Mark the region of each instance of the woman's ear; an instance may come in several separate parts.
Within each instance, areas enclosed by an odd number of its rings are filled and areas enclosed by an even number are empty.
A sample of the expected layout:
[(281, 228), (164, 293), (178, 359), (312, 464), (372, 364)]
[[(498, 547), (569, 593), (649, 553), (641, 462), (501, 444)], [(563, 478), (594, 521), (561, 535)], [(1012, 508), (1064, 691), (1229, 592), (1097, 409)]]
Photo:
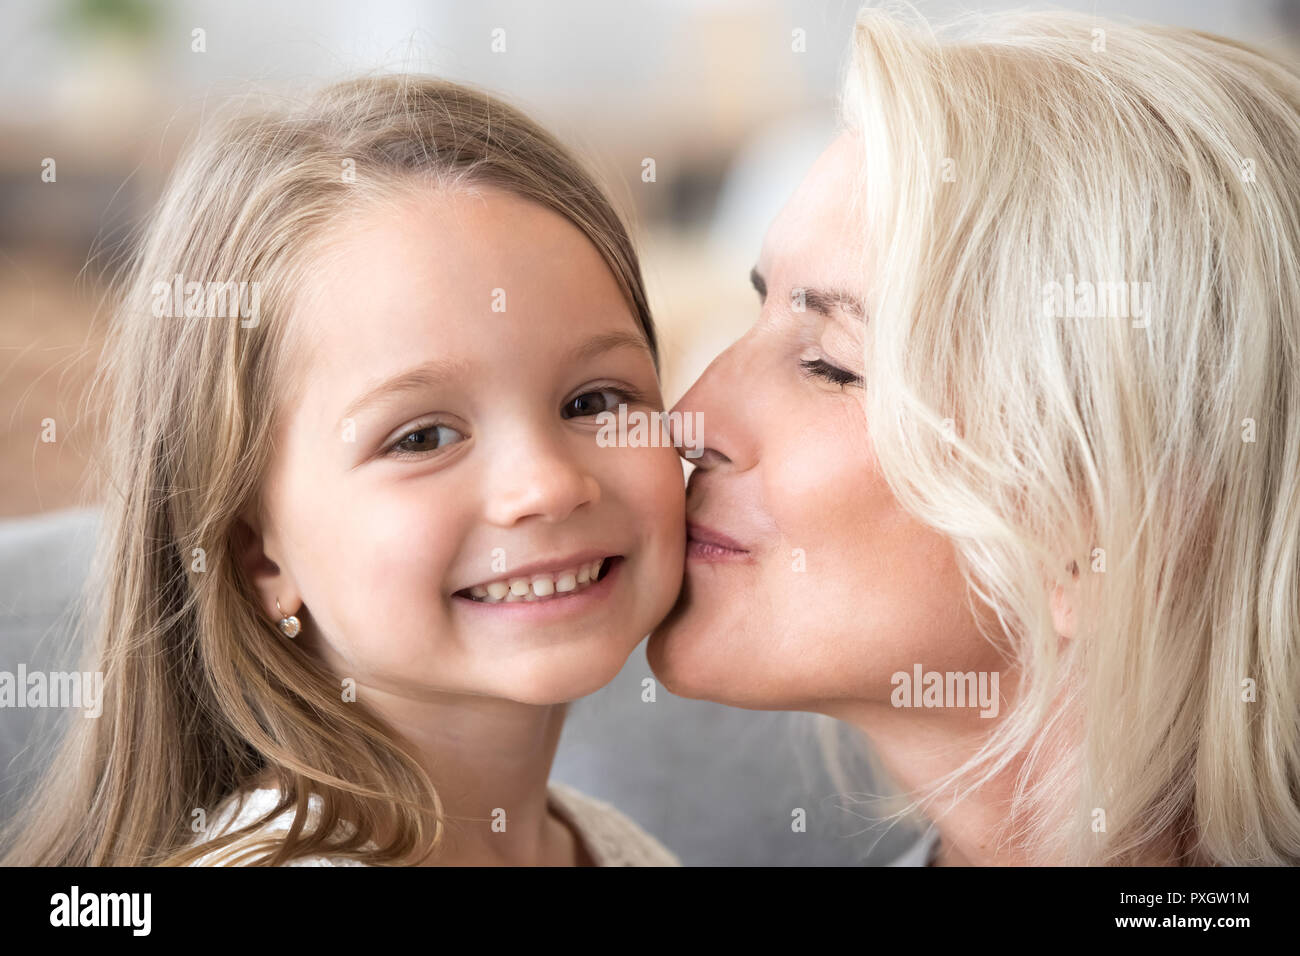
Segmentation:
[(1074, 639), (1076, 631), (1075, 616), (1075, 605), (1077, 594), (1076, 584), (1079, 574), (1077, 562), (1071, 562), (1068, 569), (1073, 577), (1069, 586), (1059, 584), (1055, 586), (1050, 601), (1054, 630), (1062, 637), (1070, 640)]

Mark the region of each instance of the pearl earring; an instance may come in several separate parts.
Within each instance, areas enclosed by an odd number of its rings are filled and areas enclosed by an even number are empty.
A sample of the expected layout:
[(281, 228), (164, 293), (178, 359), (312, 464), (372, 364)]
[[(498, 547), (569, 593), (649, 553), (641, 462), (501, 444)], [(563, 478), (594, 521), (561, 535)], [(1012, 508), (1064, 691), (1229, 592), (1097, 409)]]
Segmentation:
[(278, 625), (283, 634), (290, 639), (294, 638), (301, 631), (301, 623), (297, 617), (292, 615), (286, 616), (280, 607), (280, 604), (277, 597), (277, 611), (282, 615)]

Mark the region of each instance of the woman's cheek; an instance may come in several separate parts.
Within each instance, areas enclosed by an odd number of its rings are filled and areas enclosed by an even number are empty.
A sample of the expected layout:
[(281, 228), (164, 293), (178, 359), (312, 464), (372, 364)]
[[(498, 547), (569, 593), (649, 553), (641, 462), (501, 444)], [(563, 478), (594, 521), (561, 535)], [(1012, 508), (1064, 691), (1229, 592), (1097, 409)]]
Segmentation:
[(823, 543), (826, 534), (858, 538), (864, 530), (862, 513), (873, 497), (874, 475), (863, 456), (864, 438), (854, 429), (852, 421), (841, 415), (830, 415), (780, 428), (778, 433), (786, 437), (777, 444), (765, 443), (763, 459), (775, 464), (775, 480), (767, 484), (767, 493), (773, 519), (791, 547), (813, 547)]

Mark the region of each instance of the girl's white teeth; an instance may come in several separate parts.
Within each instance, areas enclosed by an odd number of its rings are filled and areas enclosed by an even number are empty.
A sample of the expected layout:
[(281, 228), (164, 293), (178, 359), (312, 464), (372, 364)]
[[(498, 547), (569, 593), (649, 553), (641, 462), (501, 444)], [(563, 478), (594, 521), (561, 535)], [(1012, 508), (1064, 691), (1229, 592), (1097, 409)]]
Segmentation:
[(605, 559), (598, 559), (552, 575), (536, 575), (529, 578), (521, 577), (496, 581), (483, 585), (476, 585), (469, 589), (472, 599), (485, 603), (492, 603), (545, 600), (558, 593), (562, 594), (580, 590), (595, 582)]

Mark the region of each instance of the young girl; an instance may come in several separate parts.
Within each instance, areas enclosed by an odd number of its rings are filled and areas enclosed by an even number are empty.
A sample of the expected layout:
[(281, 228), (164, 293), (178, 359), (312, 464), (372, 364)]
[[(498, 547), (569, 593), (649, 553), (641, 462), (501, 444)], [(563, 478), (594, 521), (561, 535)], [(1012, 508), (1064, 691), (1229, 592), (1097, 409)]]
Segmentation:
[(522, 114), (478, 92), (427, 77), (388, 77), (337, 84), (292, 112), (225, 119), (205, 131), (169, 186), (135, 259), (107, 360), (109, 469), (101, 544), (93, 667), (106, 675), (102, 718), (74, 720), (55, 762), (10, 830), (5, 863), (79, 865), (251, 863), (274, 865), (676, 864), (676, 857), (614, 809), (547, 779), (569, 701), (605, 686), (676, 599), (684, 557), (683, 478), (675, 449), (597, 440), (600, 411), (660, 412), (656, 341), (635, 252), (611, 204), (570, 154)]

